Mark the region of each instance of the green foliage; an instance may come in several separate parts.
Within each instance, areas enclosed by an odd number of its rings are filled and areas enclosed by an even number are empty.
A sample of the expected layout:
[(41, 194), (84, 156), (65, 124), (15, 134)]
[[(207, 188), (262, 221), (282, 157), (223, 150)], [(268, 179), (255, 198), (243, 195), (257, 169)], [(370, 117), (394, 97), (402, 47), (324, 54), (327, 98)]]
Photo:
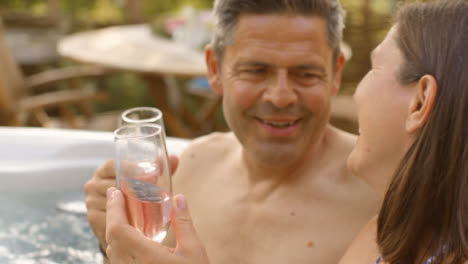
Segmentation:
[(181, 0), (161, 0), (157, 1), (148, 0), (144, 1), (144, 11), (146, 16), (152, 18), (156, 17), (160, 14), (168, 13), (169, 12), (174, 10), (178, 7), (182, 6), (185, 1)]
[[(32, 12), (36, 15), (42, 15), (46, 12), (47, 2), (46, 0), (1, 0), (0, 5), (0, 9), (6, 10), (10, 10), (18, 12)], [(80, 1), (72, 0), (58, 0), (61, 9), (67, 13), (74, 13), (92, 9), (95, 5), (98, 0), (78, 0)]]
[[(110, 17), (116, 20), (122, 20), (125, 16), (126, 7), (125, 6), (125, 0), (118, 1), (114, 0), (57, 0), (61, 11), (65, 15), (72, 18), (77, 18), (85, 20), (92, 20), (102, 22), (104, 17)], [(145, 17), (151, 19), (161, 14), (174, 11), (185, 5), (191, 5), (196, 8), (211, 8), (213, 4), (213, 0), (142, 0), (142, 11)], [(0, 10), (28, 13), (35, 15), (44, 15), (47, 11), (47, 0), (0, 0)]]
[(115, 74), (106, 80), (105, 87), (111, 94), (113, 100), (105, 105), (100, 105), (99, 111), (106, 111), (118, 109), (126, 109), (138, 106), (147, 105), (153, 105), (149, 91), (147, 88), (147, 84), (138, 76), (134, 74), (128, 73), (121, 73), (119, 74)]
[(170, 13), (175, 11), (186, 5), (190, 5), (196, 8), (212, 8), (213, 0), (160, 0), (156, 1), (152, 0), (147, 0), (143, 2), (144, 6), (144, 12), (146, 17), (152, 19), (157, 18), (158, 15)]
[(97, 1), (95, 0), (78, 0), (80, 1), (72, 0), (59, 0), (60, 8), (70, 14), (72, 14), (76, 12), (81, 12), (89, 10), (95, 7)]
[(213, 0), (190, 0), (192, 1), (186, 1), (190, 3), (195, 7), (204, 8), (212, 8), (213, 6)]
[(19, 9), (26, 9), (29, 7), (39, 4), (44, 4), (44, 1), (42, 0), (32, 0), (28, 1), (22, 0), (2, 0), (0, 4), (1, 9), (2, 8)]
[(358, 83), (370, 68), (370, 62), (369, 55), (372, 49), (376, 47), (385, 36), (390, 26), (391, 16), (397, 5), (397, 0), (342, 0), (343, 7), (347, 11), (346, 24), (344, 35), (344, 40), (351, 48), (353, 54), (351, 60), (347, 62), (343, 74), (343, 80), (341, 90), (342, 94), (353, 94)]

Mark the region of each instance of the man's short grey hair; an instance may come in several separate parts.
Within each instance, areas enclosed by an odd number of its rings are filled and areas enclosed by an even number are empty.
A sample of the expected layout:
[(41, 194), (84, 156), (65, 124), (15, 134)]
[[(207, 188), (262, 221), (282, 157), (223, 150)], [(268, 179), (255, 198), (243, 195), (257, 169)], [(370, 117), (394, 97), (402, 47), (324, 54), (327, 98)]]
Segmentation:
[(332, 48), (334, 61), (340, 53), (340, 44), (342, 40), (344, 24), (344, 19), (345, 13), (338, 0), (215, 0), (214, 7), (214, 17), (215, 21), (212, 42), (215, 52), (219, 60), (222, 60), (225, 48), (233, 42), (234, 32), (240, 16), (246, 14), (257, 14), (261, 15), (278, 14), (295, 14), (305, 16), (318, 16), (327, 20), (329, 48)]

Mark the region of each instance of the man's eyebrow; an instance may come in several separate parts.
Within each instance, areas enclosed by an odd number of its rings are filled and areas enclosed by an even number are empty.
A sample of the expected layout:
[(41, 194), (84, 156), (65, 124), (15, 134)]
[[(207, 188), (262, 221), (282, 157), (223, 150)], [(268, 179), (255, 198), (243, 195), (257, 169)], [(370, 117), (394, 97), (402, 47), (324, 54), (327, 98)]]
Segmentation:
[[(298, 70), (302, 70), (315, 71), (320, 73), (321, 74), (325, 74), (326, 70), (324, 66), (315, 64), (313, 63), (309, 63), (311, 64), (305, 64), (295, 65), (288, 67), (290, 68)], [(269, 64), (264, 62), (258, 61), (239, 61), (234, 64), (234, 69), (237, 69), (243, 67), (263, 67), (265, 68), (273, 66)]]
[(302, 65), (298, 65), (291, 67), (300, 70), (306, 70), (317, 71), (323, 74), (327, 72), (326, 71), (324, 67), (320, 65), (312, 64), (306, 64)]
[(266, 63), (258, 61), (239, 61), (234, 64), (234, 68), (245, 67), (267, 67), (270, 66)]

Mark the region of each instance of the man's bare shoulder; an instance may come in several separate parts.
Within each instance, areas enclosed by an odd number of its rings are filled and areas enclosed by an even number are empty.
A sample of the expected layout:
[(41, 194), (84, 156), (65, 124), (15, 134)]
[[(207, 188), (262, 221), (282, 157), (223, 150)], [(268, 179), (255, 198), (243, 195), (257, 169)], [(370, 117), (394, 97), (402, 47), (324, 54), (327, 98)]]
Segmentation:
[(241, 146), (235, 136), (232, 132), (222, 133), (216, 132), (194, 139), (184, 151), (179, 158), (179, 164), (174, 176), (174, 185), (177, 186), (190, 185), (190, 178), (196, 178), (200, 181), (202, 177), (209, 177), (219, 164), (226, 164), (226, 160), (230, 158), (234, 152), (238, 152)]
[(196, 159), (198, 162), (214, 158), (218, 159), (229, 152), (236, 148), (239, 144), (239, 143), (232, 132), (220, 133), (222, 132), (215, 132), (204, 136), (202, 136), (192, 140), (192, 141), (184, 151), (180, 157), (181, 166), (184, 162), (192, 163), (189, 161)]
[(348, 132), (339, 129), (332, 126), (329, 126), (329, 134), (332, 139), (332, 148), (341, 152), (350, 153), (354, 147), (356, 143), (357, 139), (357, 136)]
[[(356, 140), (356, 136), (347, 132), (338, 129), (330, 125), (326, 129), (324, 140), (325, 143), (320, 162), (325, 166), (327, 170), (331, 170), (334, 177), (327, 176), (327, 178), (331, 180), (333, 177), (335, 180), (342, 179), (349, 179), (351, 174), (347, 166), (347, 160), (349, 155), (354, 147)], [(353, 179), (355, 177), (351, 177)]]
[(349, 169), (347, 165), (348, 157), (356, 144), (357, 136), (333, 127), (331, 127), (329, 133), (331, 139), (329, 144), (331, 151), (329, 158), (331, 160), (330, 164), (334, 177), (329, 176), (329, 178), (341, 188), (340, 194), (344, 195), (348, 201), (352, 201), (359, 202), (361, 205), (359, 209), (361, 215), (368, 219), (373, 215), (375, 215), (380, 204), (381, 203), (380, 198), (370, 186), (361, 178), (353, 174)]

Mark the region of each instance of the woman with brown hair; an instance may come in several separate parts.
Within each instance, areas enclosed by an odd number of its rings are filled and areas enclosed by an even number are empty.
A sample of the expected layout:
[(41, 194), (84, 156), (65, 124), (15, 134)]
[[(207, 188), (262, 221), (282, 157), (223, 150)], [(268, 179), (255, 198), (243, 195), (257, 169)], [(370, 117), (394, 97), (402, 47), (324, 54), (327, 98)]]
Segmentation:
[(461, 0), (448, 0), (439, 2), (410, 4), (401, 8), (396, 17), (396, 22), (384, 40), (372, 53), (372, 68), (359, 85), (354, 96), (357, 105), (360, 129), (360, 137), (348, 160), (348, 165), (355, 174), (363, 178), (379, 193), (384, 195), (383, 205), (377, 217), (370, 222), (352, 244), (340, 263), (389, 263), (394, 264), (425, 263), (466, 263), (468, 259), (468, 2)]

